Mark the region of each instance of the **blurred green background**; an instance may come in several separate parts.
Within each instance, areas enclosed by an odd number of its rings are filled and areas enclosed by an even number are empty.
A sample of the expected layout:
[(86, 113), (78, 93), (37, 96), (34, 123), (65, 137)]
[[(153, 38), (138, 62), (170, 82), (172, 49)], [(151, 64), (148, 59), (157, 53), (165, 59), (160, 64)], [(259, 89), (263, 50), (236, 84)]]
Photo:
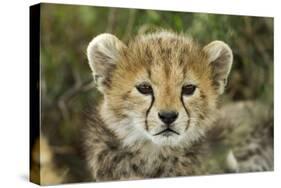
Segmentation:
[(194, 13), (114, 8), (49, 4), (42, 4), (41, 9), (41, 83), (42, 105), (42, 130), (56, 154), (56, 160), (59, 165), (68, 169), (70, 182), (81, 181), (87, 181), (89, 177), (85, 168), (78, 145), (79, 141), (79, 125), (83, 124), (82, 114), (85, 109), (96, 104), (101, 96), (93, 86), (91, 72), (87, 63), (86, 54), (87, 45), (94, 36), (106, 32), (112, 33), (125, 42), (136, 35), (153, 31), (162, 28), (185, 33), (199, 42), (202, 46), (214, 40), (222, 40), (229, 44), (234, 54), (234, 62), (233, 67), (223, 101), (258, 100), (273, 105), (273, 18)]

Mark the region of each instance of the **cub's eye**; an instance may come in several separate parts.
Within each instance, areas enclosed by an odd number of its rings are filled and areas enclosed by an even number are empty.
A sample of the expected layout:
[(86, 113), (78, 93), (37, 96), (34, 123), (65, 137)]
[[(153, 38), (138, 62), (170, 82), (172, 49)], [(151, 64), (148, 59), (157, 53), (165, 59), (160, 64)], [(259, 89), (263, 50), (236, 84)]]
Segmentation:
[(151, 86), (149, 84), (145, 83), (141, 84), (136, 86), (136, 87), (139, 92), (145, 95), (149, 95), (153, 94), (153, 90)]
[(190, 85), (187, 85), (183, 86), (182, 90), (182, 94), (185, 95), (192, 95), (194, 92), (196, 88), (196, 86), (194, 85), (188, 84)]

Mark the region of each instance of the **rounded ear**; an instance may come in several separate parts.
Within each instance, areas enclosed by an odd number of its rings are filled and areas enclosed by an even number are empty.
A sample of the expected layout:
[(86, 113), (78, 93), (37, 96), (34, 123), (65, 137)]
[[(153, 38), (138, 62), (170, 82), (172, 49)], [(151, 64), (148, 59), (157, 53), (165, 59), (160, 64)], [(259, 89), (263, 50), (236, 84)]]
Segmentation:
[(116, 64), (120, 57), (120, 52), (126, 47), (118, 38), (111, 34), (104, 33), (97, 36), (90, 42), (87, 48), (87, 55), (89, 63), (89, 65), (91, 69), (99, 90), (103, 92), (105, 87), (109, 87), (111, 74), (114, 69), (116, 66)]
[(225, 43), (221, 41), (213, 41), (204, 47), (203, 50), (206, 54), (208, 58), (209, 63), (212, 68), (213, 74), (213, 78), (215, 86), (219, 94), (222, 94), (227, 83), (227, 79), (230, 72), (233, 60), (233, 56), (232, 51), (229, 46)]

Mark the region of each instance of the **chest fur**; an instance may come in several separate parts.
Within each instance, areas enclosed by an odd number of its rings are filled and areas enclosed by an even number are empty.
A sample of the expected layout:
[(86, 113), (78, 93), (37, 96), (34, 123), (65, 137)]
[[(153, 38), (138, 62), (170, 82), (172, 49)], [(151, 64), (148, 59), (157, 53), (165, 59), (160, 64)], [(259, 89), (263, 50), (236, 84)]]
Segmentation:
[(137, 150), (131, 150), (128, 148), (121, 148), (119, 147), (113, 148), (107, 145), (101, 144), (100, 146), (96, 145), (95, 149), (88, 157), (88, 161), (92, 167), (93, 177), (99, 181), (106, 180), (131, 179), (142, 178), (167, 177), (180, 176), (193, 175), (198, 173), (199, 169), (197, 164), (199, 160), (197, 155), (192, 152), (188, 152), (184, 150), (176, 151), (159, 151), (149, 150), (151, 152), (143, 151), (144, 148)]

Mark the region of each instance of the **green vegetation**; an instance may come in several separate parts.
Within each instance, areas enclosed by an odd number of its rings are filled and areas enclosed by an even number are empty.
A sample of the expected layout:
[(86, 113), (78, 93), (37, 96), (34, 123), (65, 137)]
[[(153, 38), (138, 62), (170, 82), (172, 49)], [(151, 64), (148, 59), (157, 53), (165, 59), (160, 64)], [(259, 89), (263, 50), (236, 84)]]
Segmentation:
[(71, 181), (82, 181), (88, 179), (81, 167), (83, 163), (79, 158), (80, 153), (76, 146), (79, 141), (78, 133), (83, 120), (81, 115), (86, 108), (96, 104), (101, 96), (94, 88), (92, 82), (92, 77), (85, 54), (88, 43), (95, 36), (101, 33), (108, 32), (114, 34), (125, 42), (136, 35), (148, 32), (161, 28), (185, 33), (204, 45), (216, 39), (224, 41), (230, 45), (234, 53), (234, 64), (223, 101), (254, 100), (260, 100), (273, 106), (273, 19), (269, 18), (192, 13), (166, 11), (144, 10), (64, 5), (43, 4), (41, 12), (41, 74), (42, 112), (42, 131), (49, 139), (51, 145), (62, 148), (71, 147), (70, 154), (58, 153), (59, 164), (68, 166), (72, 177)]

